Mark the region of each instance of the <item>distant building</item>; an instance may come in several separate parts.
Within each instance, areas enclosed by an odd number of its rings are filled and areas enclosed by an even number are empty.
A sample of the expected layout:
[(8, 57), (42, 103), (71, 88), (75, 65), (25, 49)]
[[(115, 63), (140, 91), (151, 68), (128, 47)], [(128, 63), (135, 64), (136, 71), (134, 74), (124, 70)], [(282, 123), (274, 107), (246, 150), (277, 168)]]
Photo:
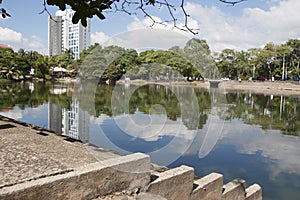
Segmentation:
[(8, 49), (12, 49), (12, 47), (8, 45), (4, 44), (0, 44), (0, 48)]
[(50, 56), (55, 55), (60, 55), (62, 52), (63, 47), (62, 44), (62, 16), (52, 16), (52, 19), (49, 18), (48, 27), (48, 40), (49, 54)]
[(61, 55), (64, 51), (69, 50), (72, 52), (74, 59), (79, 59), (81, 51), (88, 48), (90, 44), (90, 19), (87, 19), (87, 27), (82, 26), (80, 22), (76, 24), (72, 24), (72, 18), (75, 12), (69, 9), (64, 10), (66, 11), (57, 11), (55, 16), (49, 17), (48, 26), (48, 40), (49, 54), (50, 56), (55, 55)]

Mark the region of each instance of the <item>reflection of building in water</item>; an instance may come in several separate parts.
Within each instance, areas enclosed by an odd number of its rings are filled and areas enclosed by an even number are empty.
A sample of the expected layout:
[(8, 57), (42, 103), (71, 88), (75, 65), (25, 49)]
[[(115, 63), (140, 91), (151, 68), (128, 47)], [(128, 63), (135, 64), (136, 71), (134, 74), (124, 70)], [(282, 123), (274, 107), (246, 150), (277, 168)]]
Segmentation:
[(62, 107), (59, 105), (52, 103), (49, 102), (48, 107), (48, 128), (56, 133), (60, 135), (62, 134)]
[(48, 119), (49, 129), (56, 132), (56, 133), (60, 134), (76, 139), (80, 140), (84, 142), (88, 142), (89, 140), (89, 123), (90, 121), (88, 112), (80, 110), (80, 103), (77, 99), (73, 99), (71, 104), (70, 109), (65, 109), (58, 105), (49, 103), (49, 112), (48, 110), (49, 115)]
[(64, 109), (63, 122), (64, 120), (64, 135), (68, 136), (75, 139), (78, 139), (84, 142), (88, 142), (89, 138), (89, 115), (86, 111), (82, 111), (79, 106), (80, 102), (76, 99), (74, 100), (73, 100), (69, 110)]

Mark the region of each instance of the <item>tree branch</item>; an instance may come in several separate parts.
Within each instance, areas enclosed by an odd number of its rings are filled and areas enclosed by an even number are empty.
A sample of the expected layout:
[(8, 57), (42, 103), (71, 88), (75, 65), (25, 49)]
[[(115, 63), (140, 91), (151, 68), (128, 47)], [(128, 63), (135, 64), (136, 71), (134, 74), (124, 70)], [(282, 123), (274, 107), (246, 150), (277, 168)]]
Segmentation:
[[(146, 17), (150, 19), (154, 23), (150, 26), (152, 27), (156, 24), (167, 26), (169, 23), (173, 23), (173, 27), (180, 30), (189, 32), (195, 35), (198, 33), (198, 29), (194, 29), (190, 27), (188, 23), (190, 16), (185, 9), (184, 5), (186, 0), (181, 0), (181, 3), (179, 7), (183, 16), (183, 26), (178, 26), (178, 18), (174, 14), (176, 11), (176, 6), (170, 3), (169, 0), (71, 0), (43, 0), (43, 10), (39, 13), (41, 14), (45, 12), (51, 17), (49, 18), (53, 20), (50, 13), (47, 8), (48, 5), (58, 6), (60, 10), (65, 10), (68, 5), (75, 11), (75, 13), (72, 19), (72, 23), (78, 23), (79, 19), (84, 26), (87, 24), (85, 19), (96, 16), (102, 20), (106, 18), (103, 13), (110, 12), (114, 9), (115, 12), (123, 12), (129, 15), (137, 15), (136, 10), (139, 10)], [(159, 9), (165, 6), (167, 10), (170, 20), (157, 21), (146, 8), (150, 6), (154, 6), (157, 5)], [(217, 0), (223, 3), (234, 6), (235, 4), (240, 3), (248, 0)], [(0, 8), (0, 13), (3, 18), (10, 16), (4, 8)], [(2, 4), (2, 0), (0, 0), (0, 4)], [(113, 8), (111, 7), (113, 4)]]
[(47, 10), (47, 5), (46, 0), (43, 0), (43, 9), (40, 13), (39, 11), (39, 14), (43, 14), (45, 12), (49, 15), (50, 19), (55, 21), (56, 22), (52, 17), (52, 16), (48, 9)]
[(247, 0), (243, 0), (231, 1), (223, 0), (219, 0), (219, 1), (224, 3), (227, 4), (231, 4), (233, 6), (238, 3), (240, 3), (244, 1), (248, 1)]

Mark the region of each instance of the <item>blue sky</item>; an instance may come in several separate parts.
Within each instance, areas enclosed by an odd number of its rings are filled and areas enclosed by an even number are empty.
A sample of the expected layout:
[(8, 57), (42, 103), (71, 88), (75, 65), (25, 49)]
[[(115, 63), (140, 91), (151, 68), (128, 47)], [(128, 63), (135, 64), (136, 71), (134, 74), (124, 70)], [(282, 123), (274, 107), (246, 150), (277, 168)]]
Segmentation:
[[(251, 0), (232, 6), (225, 5), (217, 0), (186, 0), (185, 8), (191, 16), (190, 22), (190, 27), (199, 28), (199, 34), (195, 35), (179, 32), (189, 37), (195, 37), (207, 40), (213, 51), (219, 51), (225, 48), (246, 49), (259, 46), (260, 47), (268, 42), (282, 43), (291, 38), (300, 38), (300, 7), (299, 0)], [(0, 20), (0, 43), (9, 44), (16, 50), (23, 47), (27, 50), (36, 50), (44, 54), (48, 54), (48, 34), (48, 17), (47, 13), (39, 14), (43, 9), (43, 0), (3, 0), (2, 4), (13, 17)], [(149, 19), (144, 18), (142, 14), (130, 16), (124, 13), (106, 13), (107, 19), (102, 21), (97, 18), (92, 18), (92, 42), (97, 42), (102, 43), (112, 36), (132, 30), (147, 28), (151, 23)], [(151, 15), (159, 20), (163, 20), (168, 19), (164, 9), (149, 8)], [(57, 9), (56, 7), (48, 7), (49, 11), (54, 14)], [(158, 25), (153, 28), (171, 29), (172, 26), (163, 27)], [(180, 2), (175, 0), (169, 2)], [(177, 32), (179, 30), (172, 30)]]

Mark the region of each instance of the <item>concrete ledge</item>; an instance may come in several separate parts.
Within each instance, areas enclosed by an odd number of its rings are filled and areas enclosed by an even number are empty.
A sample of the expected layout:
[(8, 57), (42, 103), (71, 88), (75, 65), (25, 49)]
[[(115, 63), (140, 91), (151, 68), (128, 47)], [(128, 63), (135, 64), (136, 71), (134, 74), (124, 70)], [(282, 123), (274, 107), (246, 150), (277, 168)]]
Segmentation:
[(191, 195), (191, 200), (200, 200), (198, 199), (205, 200), (220, 200), (222, 196), (223, 179), (223, 175), (216, 173), (212, 173), (194, 182), (194, 185), (198, 186), (193, 190), (193, 191)]
[(252, 185), (246, 189), (246, 200), (262, 200), (262, 189), (258, 184), (254, 184)]
[(147, 193), (141, 193), (137, 196), (136, 200), (167, 200), (167, 199), (161, 196), (153, 194)]
[(222, 200), (245, 200), (246, 194), (246, 190), (245, 192), (246, 187), (246, 183), (244, 180), (240, 179), (236, 179), (230, 182), (225, 185), (224, 184), (223, 191), (224, 189), (222, 196)]
[(50, 200), (57, 199), (91, 199), (96, 197), (99, 195), (105, 195), (114, 192), (136, 188), (146, 187), (150, 181), (150, 159), (148, 155), (138, 153), (125, 156), (87, 165), (76, 169), (72, 172), (66, 174), (43, 178), (36, 180), (23, 183), (8, 187), (2, 188), (0, 191), (0, 199), (4, 199), (8, 200), (17, 199), (27, 200), (36, 199)]
[(154, 194), (159, 195), (169, 200), (189, 200), (193, 187), (194, 171), (194, 169), (190, 167), (186, 166), (182, 166), (157, 174), (158, 178), (151, 183), (150, 184), (148, 189), (147, 192)]

